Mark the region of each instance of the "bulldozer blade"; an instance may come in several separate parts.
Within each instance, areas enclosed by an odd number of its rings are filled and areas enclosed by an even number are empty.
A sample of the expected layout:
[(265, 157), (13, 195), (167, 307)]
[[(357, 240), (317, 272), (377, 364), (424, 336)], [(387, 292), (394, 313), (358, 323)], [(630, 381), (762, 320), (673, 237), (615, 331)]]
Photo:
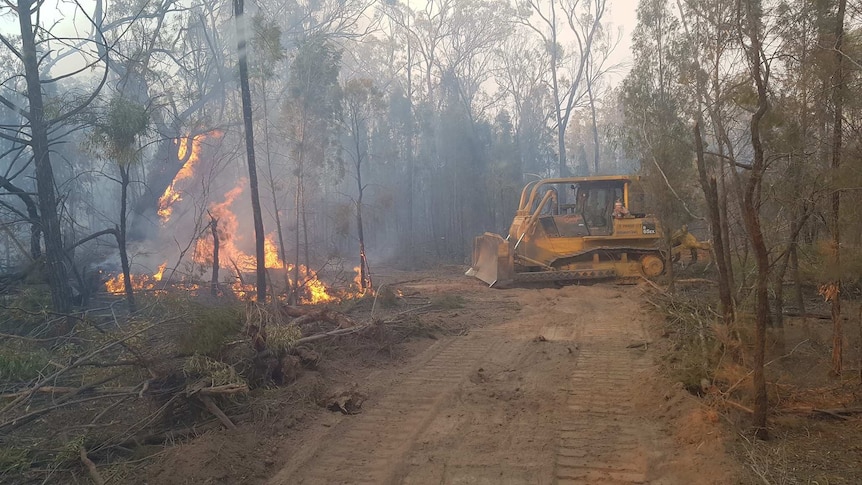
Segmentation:
[(514, 275), (514, 264), (509, 242), (499, 235), (491, 233), (487, 233), (474, 239), (472, 259), (472, 265), (465, 275), (478, 278), (491, 286), (501, 286), (511, 282)]

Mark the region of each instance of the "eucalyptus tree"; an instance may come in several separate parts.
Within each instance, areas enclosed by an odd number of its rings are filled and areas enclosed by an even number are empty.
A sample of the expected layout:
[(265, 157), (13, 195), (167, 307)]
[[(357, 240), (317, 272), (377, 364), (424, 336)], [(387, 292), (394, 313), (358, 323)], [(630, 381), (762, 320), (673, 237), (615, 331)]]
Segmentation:
[[(183, 157), (176, 140), (197, 136), (225, 126), (224, 120), (229, 119), (226, 102), (229, 98), (226, 88), (234, 77), (227, 68), (231, 49), (223, 34), (231, 15), (225, 5), (209, 2), (194, 3), (189, 6), (175, 0), (166, 0), (157, 2), (144, 2), (131, 11), (110, 7), (103, 28), (113, 50), (124, 54), (110, 64), (112, 85), (121, 96), (148, 109), (153, 130), (147, 143), (150, 149), (139, 167), (138, 177), (142, 179), (142, 192), (133, 203), (130, 238), (145, 239), (158, 231), (160, 200), (191, 155), (192, 150), (186, 150)], [(123, 28), (130, 18), (136, 18), (133, 28)]]
[[(13, 144), (13, 151), (25, 147), (25, 164), (34, 168), (40, 225), (45, 244), (45, 260), (54, 311), (65, 314), (71, 307), (71, 295), (65, 262), (65, 251), (61, 231), (51, 147), (64, 135), (75, 128), (74, 119), (97, 97), (108, 75), (107, 59), (102, 50), (107, 47), (107, 42), (99, 28), (102, 20), (98, 9), (88, 10), (78, 3), (74, 4), (75, 14), (81, 16), (90, 26), (89, 34), (63, 36), (51, 18), (52, 8), (44, 3), (31, 0), (20, 0), (15, 4), (9, 2), (0, 7), (0, 14), (8, 14), (17, 20), (16, 36), (0, 32), (0, 40), (5, 50), (20, 62), (21, 71), (10, 75), (3, 81), (0, 103), (16, 117), (18, 121), (0, 127), (0, 137)], [(45, 98), (47, 87), (64, 82), (77, 75), (88, 74), (91, 69), (98, 73), (95, 82), (90, 82), (88, 91), (67, 100)], [(58, 56), (70, 55), (74, 54), (78, 60), (73, 67), (63, 70), (48, 68)]]
[(519, 30), (498, 49), (498, 67), (496, 71), (495, 79), (502, 92), (508, 93), (511, 119), (518, 148), (522, 172), (550, 177), (551, 169), (548, 162), (553, 152), (554, 141), (548, 137), (553, 134), (548, 128), (553, 117), (552, 112), (546, 108), (550, 103), (550, 92), (544, 80), (549, 55), (546, 49), (534, 39), (524, 40)]
[(300, 285), (299, 275), (301, 255), (307, 269), (311, 263), (309, 254), (307, 208), (308, 197), (306, 191), (308, 179), (320, 175), (327, 165), (340, 165), (339, 154), (333, 148), (342, 115), (342, 92), (338, 81), (341, 53), (324, 35), (312, 35), (301, 44), (290, 67), (287, 96), (282, 108), (295, 177), (295, 219), (296, 223), (294, 285)]
[(359, 261), (359, 281), (360, 289), (364, 291), (373, 287), (370, 269), (368, 263), (365, 238), (365, 225), (363, 221), (363, 198), (368, 185), (367, 181), (363, 183), (363, 167), (370, 159), (369, 147), (370, 143), (370, 133), (376, 120), (384, 107), (382, 95), (371, 79), (349, 79), (342, 88), (343, 95), (344, 130), (347, 140), (345, 151), (353, 167), (352, 175), (356, 182), (357, 195), (354, 200), (357, 230)]
[(119, 181), (121, 187), (119, 221), (113, 232), (118, 245), (124, 282), (124, 288), (130, 312), (135, 312), (136, 308), (127, 247), (128, 192), (131, 181), (130, 172), (132, 167), (141, 160), (140, 142), (149, 125), (149, 115), (144, 107), (115, 95), (107, 105), (103, 116), (96, 120), (93, 132), (93, 143), (99, 155), (115, 163), (120, 176)]
[[(557, 138), (558, 164), (559, 176), (569, 175), (566, 146), (566, 131), (572, 115), (585, 94), (584, 78), (590, 54), (593, 50), (596, 37), (602, 30), (604, 17), (607, 12), (607, 0), (528, 0), (519, 6), (519, 23), (534, 33), (541, 41), (548, 53), (549, 82), (553, 99), (552, 108)], [(567, 44), (564, 39), (574, 36), (574, 41)]]
[[(667, 239), (681, 225), (699, 217), (689, 181), (695, 179), (685, 117), (687, 109), (685, 88), (677, 83), (690, 53), (681, 41), (679, 19), (674, 15), (667, 0), (642, 0), (638, 8), (638, 24), (633, 35), (634, 64), (623, 84), (622, 93), (629, 148), (641, 158), (644, 182), (648, 187), (647, 193), (663, 227)], [(673, 267), (670, 263), (667, 267), (672, 276)]]

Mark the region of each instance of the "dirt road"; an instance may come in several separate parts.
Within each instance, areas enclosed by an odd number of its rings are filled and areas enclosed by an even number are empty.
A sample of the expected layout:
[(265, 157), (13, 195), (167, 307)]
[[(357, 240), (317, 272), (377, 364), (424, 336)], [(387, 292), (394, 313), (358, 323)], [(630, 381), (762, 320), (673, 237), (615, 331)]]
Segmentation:
[(592, 483), (623, 484), (732, 483), (720, 438), (685, 393), (658, 377), (652, 347), (632, 345), (650, 340), (647, 329), (651, 316), (643, 305), (638, 287), (607, 284), (536, 289), (490, 290), (470, 280), (413, 284), (413, 290), (425, 293), (453, 292), (468, 298), (466, 306), (483, 322), (464, 336), (442, 338), (398, 370), (382, 371), (368, 379), (376, 385), (360, 414), (340, 417), (304, 439), (268, 484), (513, 484)]

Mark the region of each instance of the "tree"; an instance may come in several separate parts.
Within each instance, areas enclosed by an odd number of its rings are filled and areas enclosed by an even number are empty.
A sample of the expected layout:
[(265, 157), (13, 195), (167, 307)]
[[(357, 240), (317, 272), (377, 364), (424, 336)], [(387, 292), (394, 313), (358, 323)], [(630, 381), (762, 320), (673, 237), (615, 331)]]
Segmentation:
[(304, 254), (304, 266), (308, 271), (310, 264), (308, 235), (306, 182), (309, 176), (319, 174), (330, 161), (338, 165), (331, 146), (334, 141), (342, 110), (341, 91), (338, 81), (341, 53), (322, 35), (314, 35), (303, 42), (297, 52), (290, 69), (287, 98), (284, 104), (284, 111), (292, 159), (295, 165), (295, 215), (296, 225), (294, 283), (293, 296), (300, 288), (300, 252)]
[(249, 85), (247, 54), (246, 27), (244, 13), (244, 0), (234, 0), (234, 11), (237, 30), (237, 44), (239, 75), (246, 149), (255, 237), (256, 273), (256, 298), (259, 303), (264, 303), (266, 298), (265, 236), (260, 203), (254, 146), (253, 122), (251, 100), (251, 93)]
[(769, 81), (769, 70), (762, 46), (763, 35), (762, 8), (759, 2), (746, 2), (738, 23), (740, 34), (748, 40), (748, 44), (743, 44), (752, 81), (756, 89), (756, 107), (751, 116), (749, 128), (752, 151), (752, 160), (747, 179), (743, 182), (738, 172), (734, 172), (742, 201), (742, 216), (748, 235), (749, 242), (753, 250), (757, 269), (755, 288), (755, 332), (753, 372), (754, 388), (755, 392), (753, 421), (756, 428), (756, 436), (762, 439), (768, 438), (767, 418), (768, 414), (768, 400), (764, 367), (765, 361), (766, 331), (770, 318), (768, 293), (769, 287), (770, 264), (768, 251), (762, 228), (760, 215), (764, 174), (766, 169), (766, 161), (761, 130), (764, 117), (769, 109), (768, 85)]
[[(565, 138), (568, 125), (576, 106), (584, 95), (583, 81), (588, 60), (593, 48), (596, 36), (602, 28), (602, 21), (607, 9), (607, 0), (575, 0), (571, 1), (551, 0), (527, 0), (520, 12), (520, 23), (538, 35), (549, 54), (550, 81), (557, 140), (559, 176), (564, 177), (570, 175), (567, 163)], [(574, 45), (564, 46), (562, 42), (565, 35), (571, 35), (575, 37)], [(571, 48), (571, 53), (566, 54), (566, 47)], [(567, 34), (561, 31), (568, 26)]]
[[(844, 33), (844, 19), (846, 7), (846, 0), (838, 0), (837, 14), (835, 20), (835, 68), (832, 81), (832, 100), (834, 115), (832, 138), (831, 169), (837, 175), (841, 166), (843, 135), (843, 102), (845, 87), (843, 67), (844, 61), (843, 45)], [(841, 375), (842, 371), (842, 361), (843, 337), (841, 313), (841, 281), (840, 276), (828, 284), (830, 288), (831, 298), (831, 314), (833, 325), (832, 360), (832, 374)], [(832, 236), (831, 245), (831, 262), (833, 274), (840, 274), (838, 269), (841, 262), (840, 239), (840, 207), (841, 191), (833, 190), (831, 197), (830, 223)]]
[(374, 118), (382, 108), (382, 97), (370, 79), (350, 79), (343, 88), (345, 132), (349, 142), (345, 150), (353, 164), (353, 173), (357, 186), (357, 195), (355, 199), (356, 220), (359, 251), (359, 259), (360, 289), (364, 291), (373, 288), (370, 269), (368, 264), (365, 241), (363, 218), (363, 198), (367, 185), (362, 178), (362, 167), (369, 157), (368, 151), (370, 126)]
[(119, 182), (121, 186), (119, 224), (113, 231), (119, 250), (124, 281), (124, 288), (130, 312), (134, 313), (136, 308), (127, 249), (127, 241), (128, 191), (130, 183), (130, 170), (133, 164), (138, 162), (140, 158), (138, 142), (148, 127), (149, 117), (146, 108), (116, 95), (108, 104), (106, 115), (96, 123), (94, 132), (96, 145), (102, 148), (104, 157), (116, 163), (120, 176)]
[[(46, 270), (51, 291), (52, 305), (56, 312), (67, 313), (71, 306), (71, 295), (65, 262), (65, 250), (62, 238), (55, 185), (54, 170), (51, 159), (51, 146), (56, 140), (57, 130), (87, 107), (97, 96), (107, 77), (107, 61), (105, 57), (82, 49), (78, 49), (87, 60), (85, 67), (53, 78), (46, 76), (46, 56), (50, 51), (50, 42), (57, 41), (61, 45), (74, 40), (58, 38), (52, 31), (39, 23), (43, 18), (39, 13), (44, 4), (31, 0), (19, 0), (16, 7), (10, 4), (6, 7), (17, 16), (20, 38), (16, 41), (0, 34), (0, 42), (22, 63), (26, 92), (26, 108), (19, 105), (17, 101), (0, 95), (0, 104), (25, 120), (20, 128), (3, 127), (0, 131), (0, 137), (22, 146), (27, 146), (31, 152), (34, 165), (41, 231), (44, 236)], [(64, 106), (57, 114), (46, 112), (44, 87), (76, 74), (101, 65), (106, 67), (93, 89), (79, 101), (70, 106)], [(101, 19), (85, 11), (79, 3), (75, 6), (94, 27), (92, 39), (82, 39), (97, 45), (106, 46), (105, 40), (96, 27)]]

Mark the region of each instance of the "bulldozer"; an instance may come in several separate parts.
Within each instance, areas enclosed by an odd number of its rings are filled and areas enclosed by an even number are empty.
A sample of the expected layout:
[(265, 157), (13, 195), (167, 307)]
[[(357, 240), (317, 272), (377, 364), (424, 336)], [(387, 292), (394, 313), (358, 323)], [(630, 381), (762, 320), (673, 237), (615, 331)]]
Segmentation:
[(674, 233), (671, 243), (671, 251), (667, 251), (660, 225), (655, 217), (642, 212), (644, 196), (638, 176), (630, 175), (554, 178), (532, 181), (522, 189), (518, 208), (506, 238), (490, 232), (474, 238), (471, 267), (466, 274), (478, 278), (492, 287), (504, 287), (527, 282), (559, 282), (604, 279), (654, 278), (664, 273), (668, 262), (685, 250), (709, 249), (709, 244), (699, 241), (684, 228)]

